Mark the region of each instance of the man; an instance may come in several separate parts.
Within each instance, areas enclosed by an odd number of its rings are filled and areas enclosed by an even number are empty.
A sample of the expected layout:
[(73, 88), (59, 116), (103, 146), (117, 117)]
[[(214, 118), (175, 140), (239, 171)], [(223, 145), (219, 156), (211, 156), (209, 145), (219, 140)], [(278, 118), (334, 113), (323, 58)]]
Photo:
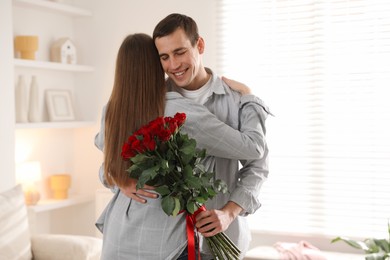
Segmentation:
[[(205, 47), (204, 39), (199, 36), (197, 25), (193, 19), (181, 14), (171, 14), (159, 22), (153, 31), (153, 38), (159, 53), (162, 66), (169, 78), (167, 82), (168, 91), (175, 91), (180, 93), (184, 96), (204, 105), (222, 121), (236, 129), (243, 129), (246, 125), (240, 125), (239, 102), (240, 94), (231, 89), (216, 75), (209, 69), (203, 66), (202, 57)], [(224, 231), (240, 249), (243, 257), (248, 249), (251, 235), (245, 216), (253, 213), (260, 207), (259, 196), (259, 191), (268, 174), (268, 150), (264, 139), (265, 149), (263, 155), (258, 160), (250, 161), (242, 161), (243, 167), (239, 170), (239, 161), (225, 158), (215, 158), (215, 166), (216, 178), (224, 180), (228, 184), (229, 194), (219, 194), (212, 200), (206, 203), (207, 210), (198, 214), (196, 226), (201, 234), (205, 237), (209, 237)], [(213, 259), (204, 240), (200, 240), (202, 259)], [(260, 120), (265, 136), (265, 120), (270, 112), (263, 103), (264, 112), (261, 116)]]

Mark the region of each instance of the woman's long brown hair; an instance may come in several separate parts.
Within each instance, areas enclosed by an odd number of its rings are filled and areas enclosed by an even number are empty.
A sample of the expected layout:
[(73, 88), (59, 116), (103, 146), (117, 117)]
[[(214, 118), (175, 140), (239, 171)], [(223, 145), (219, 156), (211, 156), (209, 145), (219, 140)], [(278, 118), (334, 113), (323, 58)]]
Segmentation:
[(128, 176), (126, 170), (129, 166), (128, 162), (124, 161), (121, 157), (122, 146), (127, 139), (134, 131), (155, 118), (164, 114), (165, 100), (165, 85), (164, 72), (161, 66), (159, 56), (157, 50), (151, 37), (145, 34), (131, 34), (125, 38), (119, 50), (117, 55), (115, 76), (113, 89), (106, 109), (105, 126), (104, 161), (104, 173), (107, 183), (112, 186), (116, 185), (120, 187), (125, 186), (128, 180)]

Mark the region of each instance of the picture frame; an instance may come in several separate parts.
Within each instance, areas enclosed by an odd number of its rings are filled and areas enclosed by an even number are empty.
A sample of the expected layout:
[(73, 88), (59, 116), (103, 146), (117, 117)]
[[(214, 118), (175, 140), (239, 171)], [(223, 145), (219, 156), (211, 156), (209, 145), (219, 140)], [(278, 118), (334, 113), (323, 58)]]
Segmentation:
[(45, 93), (46, 106), (48, 111), (49, 121), (55, 122), (56, 121), (70, 121), (75, 120), (75, 116), (73, 106), (71, 92), (68, 90), (61, 89), (63, 90), (46, 90)]

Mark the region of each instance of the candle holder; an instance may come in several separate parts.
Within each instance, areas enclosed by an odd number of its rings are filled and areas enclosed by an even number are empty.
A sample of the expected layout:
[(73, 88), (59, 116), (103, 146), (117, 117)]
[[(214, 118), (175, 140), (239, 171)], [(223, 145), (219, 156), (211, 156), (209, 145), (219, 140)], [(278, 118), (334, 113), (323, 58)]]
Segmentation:
[(53, 198), (58, 200), (67, 199), (68, 197), (68, 189), (70, 188), (71, 182), (71, 176), (68, 174), (58, 174), (50, 176), (50, 185), (51, 189), (53, 192)]
[(35, 60), (35, 53), (38, 49), (38, 36), (16, 36), (14, 42), (15, 46), (15, 50), (20, 53), (20, 57), (23, 59)]

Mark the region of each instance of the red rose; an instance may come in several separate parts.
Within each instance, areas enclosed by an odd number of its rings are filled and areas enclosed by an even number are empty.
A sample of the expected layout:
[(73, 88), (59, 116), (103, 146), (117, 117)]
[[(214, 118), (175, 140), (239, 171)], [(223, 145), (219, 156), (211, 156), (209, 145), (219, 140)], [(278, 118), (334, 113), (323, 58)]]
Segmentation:
[(123, 159), (127, 160), (131, 158), (135, 155), (130, 144), (127, 142), (122, 146), (122, 150), (121, 155)]
[(150, 151), (151, 151), (155, 150), (156, 146), (156, 143), (153, 137), (149, 135), (144, 135), (143, 142), (143, 144), (144, 148)]
[(169, 129), (161, 129), (157, 134), (158, 137), (160, 141), (165, 142), (169, 140), (171, 136), (171, 133)]
[(186, 114), (184, 113), (176, 113), (174, 117), (175, 121), (176, 120), (178, 127), (179, 127), (184, 124), (184, 123), (186, 119)]

